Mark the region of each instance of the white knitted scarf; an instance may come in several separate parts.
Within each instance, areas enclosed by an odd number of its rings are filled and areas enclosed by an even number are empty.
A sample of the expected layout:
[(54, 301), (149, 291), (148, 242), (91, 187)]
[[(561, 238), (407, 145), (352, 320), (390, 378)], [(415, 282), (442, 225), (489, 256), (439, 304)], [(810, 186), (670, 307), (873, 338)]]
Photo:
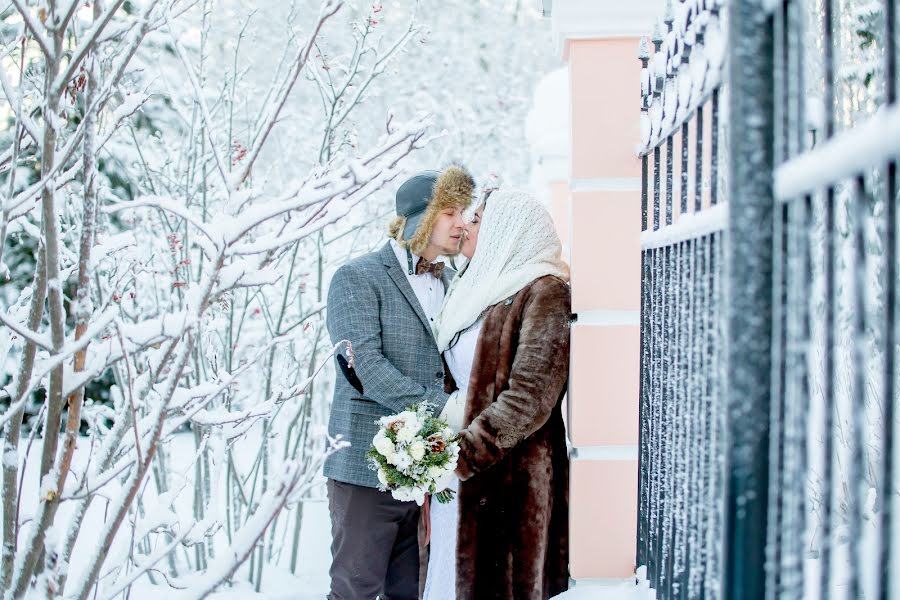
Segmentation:
[(543, 276), (552, 275), (569, 281), (569, 269), (561, 257), (561, 245), (551, 217), (545, 208), (527, 193), (515, 191), (498, 191), (490, 196), (482, 216), (475, 253), (448, 289), (440, 312), (433, 327), (440, 352), (447, 350), (457, 332), (463, 331), (477, 321), (485, 309), (511, 297), (532, 281)]

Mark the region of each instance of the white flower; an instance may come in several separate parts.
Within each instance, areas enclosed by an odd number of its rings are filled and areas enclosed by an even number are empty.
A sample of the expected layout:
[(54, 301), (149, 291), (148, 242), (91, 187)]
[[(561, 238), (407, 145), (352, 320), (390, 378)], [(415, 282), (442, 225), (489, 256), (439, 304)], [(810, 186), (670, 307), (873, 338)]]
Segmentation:
[(399, 501), (404, 502), (413, 500), (411, 492), (411, 488), (406, 487), (402, 487), (391, 491), (391, 493), (394, 498)]
[(414, 501), (420, 506), (424, 503), (425, 495), (427, 494), (427, 490), (418, 486), (413, 487), (404, 487), (392, 490), (391, 494), (396, 499), (403, 502)]
[(413, 460), (407, 452), (403, 451), (397, 453), (392, 457), (388, 458), (389, 461), (402, 471), (404, 471), (410, 467), (413, 463)]
[(425, 455), (426, 449), (425, 444), (420, 440), (414, 440), (410, 445), (408, 451), (411, 457), (416, 461), (421, 461)]
[(387, 487), (389, 483), (388, 481), (386, 472), (382, 469), (378, 468), (377, 475), (378, 479), (382, 486)]
[(376, 450), (383, 456), (387, 458), (393, 455), (396, 451), (394, 443), (381, 431), (374, 437), (373, 444)]
[(435, 481), (442, 477), (445, 472), (445, 468), (437, 466), (432, 466), (428, 468), (428, 476), (431, 480)]
[(435, 484), (435, 489), (437, 492), (442, 491), (449, 488), (454, 476), (455, 466), (454, 469), (450, 469), (444, 472), (440, 477), (436, 479)]
[(407, 424), (400, 429), (397, 434), (397, 441), (399, 442), (408, 443), (412, 441), (416, 438), (419, 428), (410, 426), (410, 424)]
[(405, 410), (395, 416), (394, 420), (399, 420), (405, 425), (413, 425), (418, 422), (418, 418), (417, 413), (413, 412), (414, 411)]

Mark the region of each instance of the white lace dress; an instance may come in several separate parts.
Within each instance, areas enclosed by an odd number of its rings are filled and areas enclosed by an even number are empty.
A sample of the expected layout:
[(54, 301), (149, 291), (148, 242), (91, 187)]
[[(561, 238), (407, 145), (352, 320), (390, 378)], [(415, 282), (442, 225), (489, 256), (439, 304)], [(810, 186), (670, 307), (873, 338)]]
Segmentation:
[[(456, 600), (456, 549), (459, 508), (456, 498), (446, 504), (442, 504), (432, 499), (430, 517), (431, 523), (430, 554), (423, 600)], [(467, 388), (472, 369), (475, 351), (483, 320), (479, 320), (460, 335), (458, 342), (443, 354), (460, 392), (452, 397), (442, 414), (454, 431), (461, 430), (467, 392)], [(458, 491), (459, 481), (454, 477), (450, 486), (454, 491)]]

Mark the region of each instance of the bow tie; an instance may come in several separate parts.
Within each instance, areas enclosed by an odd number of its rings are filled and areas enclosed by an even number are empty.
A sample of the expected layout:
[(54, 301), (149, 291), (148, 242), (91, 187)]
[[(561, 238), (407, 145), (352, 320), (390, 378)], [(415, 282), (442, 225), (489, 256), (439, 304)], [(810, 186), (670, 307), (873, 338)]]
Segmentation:
[(443, 270), (445, 266), (443, 262), (438, 262), (432, 263), (421, 257), (420, 257), (416, 266), (416, 275), (421, 275), (427, 273), (431, 273), (436, 279), (441, 279)]

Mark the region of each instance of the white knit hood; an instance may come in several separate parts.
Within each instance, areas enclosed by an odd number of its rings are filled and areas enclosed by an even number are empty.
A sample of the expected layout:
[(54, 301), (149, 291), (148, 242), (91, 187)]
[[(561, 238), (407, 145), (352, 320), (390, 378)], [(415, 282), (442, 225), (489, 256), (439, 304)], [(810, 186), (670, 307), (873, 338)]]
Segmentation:
[(561, 257), (561, 245), (551, 217), (545, 208), (528, 193), (510, 190), (496, 192), (490, 196), (482, 216), (475, 254), (449, 287), (441, 310), (433, 327), (439, 350), (446, 351), (455, 334), (471, 326), (486, 309), (514, 295), (529, 283), (543, 276), (551, 275), (569, 281), (569, 268)]

